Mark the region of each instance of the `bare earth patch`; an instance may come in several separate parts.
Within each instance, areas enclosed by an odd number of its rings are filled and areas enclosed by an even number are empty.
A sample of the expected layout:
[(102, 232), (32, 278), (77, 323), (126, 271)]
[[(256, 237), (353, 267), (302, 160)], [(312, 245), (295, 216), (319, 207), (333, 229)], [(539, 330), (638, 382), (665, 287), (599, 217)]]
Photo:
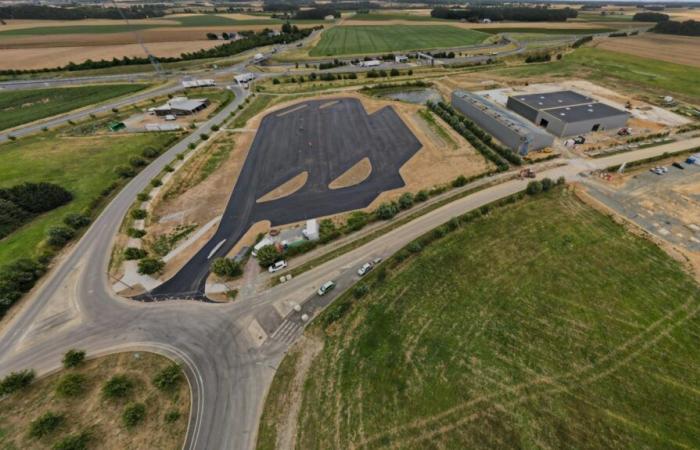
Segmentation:
[(276, 188), (262, 196), (257, 201), (257, 203), (267, 202), (285, 197), (290, 195), (302, 188), (306, 183), (308, 179), (308, 172), (304, 171), (293, 177)]
[[(3, 398), (0, 402), (0, 448), (42, 449), (49, 448), (65, 436), (90, 430), (89, 448), (111, 449), (118, 450), (132, 448), (174, 449), (182, 447), (187, 427), (190, 402), (189, 387), (183, 375), (174, 391), (166, 393), (159, 390), (153, 385), (152, 380), (158, 372), (172, 364), (171, 360), (157, 354), (128, 352), (87, 360), (78, 368), (60, 371), (37, 380), (26, 390)], [(115, 400), (103, 398), (101, 391), (103, 384), (116, 373), (126, 375), (135, 385), (128, 398)], [(31, 422), (49, 411), (63, 416), (63, 424), (52, 433), (42, 438), (30, 438), (27, 434)], [(70, 398), (60, 397), (55, 391), (56, 384), (60, 378), (69, 373), (85, 376), (84, 393)], [(130, 429), (125, 428), (121, 416), (128, 402), (144, 403), (146, 412), (143, 422)], [(172, 411), (180, 415), (172, 422), (166, 422), (165, 415)]]
[(355, 185), (360, 183), (366, 179), (371, 174), (372, 166), (369, 158), (365, 157), (329, 184), (329, 189), (338, 189)]

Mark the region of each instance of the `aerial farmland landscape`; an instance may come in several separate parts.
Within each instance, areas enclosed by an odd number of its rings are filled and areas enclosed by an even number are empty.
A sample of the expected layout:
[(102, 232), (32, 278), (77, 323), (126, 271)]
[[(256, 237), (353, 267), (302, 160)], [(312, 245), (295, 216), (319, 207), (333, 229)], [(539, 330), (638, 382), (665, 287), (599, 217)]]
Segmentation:
[(358, 449), (492, 448), (700, 449), (700, 5), (693, 1), (416, 2), (279, 0), (127, 2), (0, 0), (0, 449)]

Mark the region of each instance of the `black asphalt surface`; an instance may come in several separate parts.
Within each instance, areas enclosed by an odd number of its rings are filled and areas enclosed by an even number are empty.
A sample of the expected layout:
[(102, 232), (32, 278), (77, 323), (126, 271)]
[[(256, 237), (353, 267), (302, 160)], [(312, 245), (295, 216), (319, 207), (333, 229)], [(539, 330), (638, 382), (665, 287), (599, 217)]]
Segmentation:
[[(167, 298), (189, 298), (204, 299), (204, 289), (211, 259), (226, 255), (253, 223), (267, 219), (275, 226), (367, 207), (381, 192), (405, 186), (398, 169), (422, 147), (420, 143), (392, 108), (385, 107), (368, 116), (359, 100), (350, 98), (333, 100), (318, 100), (299, 103), (267, 115), (262, 121), (215, 235), (176, 275), (151, 292), (136, 298), (144, 301)], [(345, 188), (330, 190), (327, 185), (365, 157), (371, 159), (372, 173), (362, 183)], [(257, 199), (304, 171), (308, 172), (307, 182), (302, 188), (287, 197), (263, 203), (255, 203)]]

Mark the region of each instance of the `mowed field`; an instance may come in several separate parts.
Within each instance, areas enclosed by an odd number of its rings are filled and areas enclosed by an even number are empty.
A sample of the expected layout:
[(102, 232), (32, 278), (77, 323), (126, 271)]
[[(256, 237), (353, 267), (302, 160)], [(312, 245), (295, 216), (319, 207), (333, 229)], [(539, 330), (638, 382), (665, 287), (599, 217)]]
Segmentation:
[(700, 37), (666, 35), (653, 33), (644, 33), (644, 34), (632, 37), (622, 39), (618, 38), (611, 38), (599, 41), (596, 45), (599, 48), (674, 63), (700, 67)]
[(118, 165), (128, 165), (129, 157), (139, 155), (147, 147), (162, 148), (174, 139), (172, 133), (115, 134), (79, 137), (62, 136), (53, 131), (0, 144), (0, 188), (12, 186), (26, 182), (51, 182), (68, 189), (75, 198), (65, 205), (40, 216), (0, 241), (0, 266), (18, 258), (35, 256), (50, 227), (63, 224), (62, 219), (67, 213), (80, 213), (101, 197), (101, 193), (112, 184), (121, 181), (113, 169)]
[(359, 54), (367, 54), (398, 51), (440, 48), (449, 48), (473, 45), (481, 42), (490, 36), (484, 33), (448, 26), (421, 26), (398, 25), (394, 26), (340, 26), (324, 31), (318, 44), (308, 53), (312, 56), (325, 56)]
[(6, 129), (69, 111), (89, 105), (96, 104), (108, 99), (136, 92), (149, 86), (145, 84), (117, 84), (113, 85), (99, 85), (63, 88), (51, 88), (0, 92), (0, 130)]
[[(572, 192), (558, 190), (491, 211), (427, 246), (380, 278), (378, 268), (362, 282), (370, 291), (358, 301), (344, 294), (310, 326), (303, 343), (290, 351), (279, 368), (268, 397), (259, 434), (258, 449), (394, 448), (409, 449), (444, 448), (610, 448), (699, 448), (698, 415), (700, 408), (700, 286), (656, 245), (630, 233), (608, 217), (581, 203)], [(296, 374), (306, 367), (306, 376)]]

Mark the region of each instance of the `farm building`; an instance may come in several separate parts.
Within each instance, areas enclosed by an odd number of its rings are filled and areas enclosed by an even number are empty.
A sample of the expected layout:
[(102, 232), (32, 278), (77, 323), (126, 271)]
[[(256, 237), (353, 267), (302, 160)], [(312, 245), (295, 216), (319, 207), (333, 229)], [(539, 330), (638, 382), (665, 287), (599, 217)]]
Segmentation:
[(185, 97), (175, 97), (163, 105), (152, 109), (157, 116), (180, 115), (192, 115), (206, 108), (209, 104), (209, 100), (205, 98), (193, 99), (189, 99)]
[(507, 103), (507, 107), (553, 134), (560, 137), (624, 127), (629, 117), (628, 113), (573, 91), (558, 91), (554, 92), (509, 96)]
[(526, 120), (481, 96), (465, 91), (455, 91), (452, 96), (452, 103), (454, 107), (506, 146), (524, 156), (530, 151), (541, 149), (550, 146), (553, 142), (553, 137)]

